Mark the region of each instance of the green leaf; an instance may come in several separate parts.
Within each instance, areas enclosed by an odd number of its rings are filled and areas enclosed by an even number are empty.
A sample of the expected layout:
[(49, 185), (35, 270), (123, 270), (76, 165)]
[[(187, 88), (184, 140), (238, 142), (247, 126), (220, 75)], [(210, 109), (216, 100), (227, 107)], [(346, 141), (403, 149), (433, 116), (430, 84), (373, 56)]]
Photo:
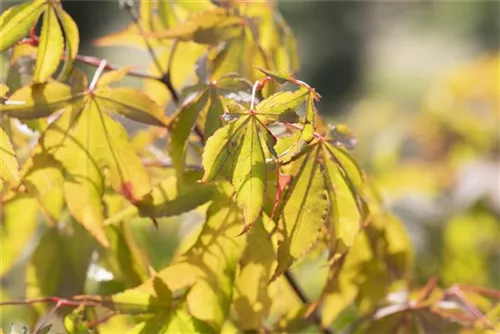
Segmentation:
[(324, 176), (329, 198), (332, 204), (328, 217), (328, 228), (334, 232), (336, 240), (341, 241), (343, 246), (351, 246), (360, 230), (363, 216), (361, 214), (357, 202), (357, 196), (351, 188), (348, 182), (350, 182), (349, 176), (344, 174), (342, 167), (332, 160), (335, 156), (324, 147), (323, 154), (325, 167)]
[[(218, 333), (228, 314), (232, 298), (233, 287), (238, 261), (244, 250), (246, 239), (245, 235), (236, 237), (241, 230), (242, 213), (232, 198), (231, 188), (227, 183), (220, 187), (220, 194), (215, 196), (207, 212), (207, 219), (194, 245), (175, 259), (171, 265), (157, 273), (157, 277), (164, 281), (172, 291), (191, 287), (187, 294), (187, 306), (192, 317), (207, 323)], [(151, 289), (152, 283), (151, 280), (143, 284)]]
[(324, 225), (329, 207), (325, 190), (325, 186), (319, 162), (319, 152), (320, 146), (317, 144), (306, 149), (302, 155), (296, 160), (292, 162), (290, 168), (293, 181), (286, 196), (286, 200), (278, 224), (278, 231), (280, 238), (278, 249), (278, 265), (272, 279), (274, 279), (283, 273), (295, 260), (304, 255), (307, 251), (311, 249), (318, 237), (320, 227)]
[[(362, 274), (364, 265), (372, 259), (372, 252), (365, 235), (361, 234), (356, 239), (356, 244), (350, 250), (345, 259), (345, 262), (341, 268), (337, 266), (330, 268), (329, 278), (323, 292), (322, 324), (327, 327), (334, 321), (340, 312), (350, 305), (355, 299), (360, 289), (360, 280), (366, 281), (370, 279)], [(378, 288), (383, 291), (381, 287)]]
[(286, 122), (298, 122), (298, 116), (296, 111), (304, 102), (309, 95), (309, 90), (303, 87), (302, 87), (292, 92), (288, 91), (283, 92), (279, 92), (269, 97), (261, 102), (255, 107), (256, 113), (263, 122), (267, 124), (275, 121)]
[(63, 36), (58, 20), (56, 12), (52, 6), (48, 6), (44, 13), (44, 17), (40, 37), (40, 42), (39, 42), (33, 78), (34, 82), (46, 82), (56, 70), (59, 64), (63, 51), (63, 47), (64, 43)]
[(247, 234), (247, 245), (244, 253), (240, 261), (241, 268), (235, 284), (234, 308), (238, 318), (238, 327), (242, 330), (257, 330), (261, 328), (262, 324), (267, 317), (271, 307), (272, 301), (269, 295), (269, 280), (276, 262), (276, 255), (271, 242), (263, 225), (270, 222), (263, 221), (256, 224)]
[(209, 94), (207, 90), (203, 90), (196, 95), (192, 100), (182, 105), (178, 112), (172, 116), (171, 122), (169, 126), (171, 134), (169, 144), (169, 152), (174, 166), (178, 173), (183, 173), (185, 166), (185, 157), (190, 135), (196, 123), (196, 120), (199, 114), (206, 108), (209, 98)]
[(29, 2), (26, 2), (10, 8), (3, 12), (0, 18), (0, 25), (2, 28), (0, 31), (0, 53), (2, 53), (17, 42), (27, 35), (28, 31), (35, 23), (45, 7), (45, 1), (33, 1)]
[(0, 126), (0, 178), (5, 181), (10, 185), (14, 185), (18, 183), (20, 179), (19, 168), (19, 164), (15, 153), (14, 148), (8, 136), (4, 130)]
[(121, 81), (127, 74), (129, 72), (135, 67), (133, 66), (127, 66), (116, 70), (110, 71), (103, 74), (99, 79), (97, 83), (97, 87), (99, 88), (103, 88), (107, 87), (112, 83)]
[(229, 15), (227, 10), (219, 8), (203, 12), (174, 27), (164, 31), (157, 31), (150, 34), (153, 37), (158, 38), (177, 39), (183, 41), (193, 41), (200, 44), (214, 44), (241, 35), (243, 30), (243, 19), (239, 17)]
[(213, 136), (208, 139), (204, 149), (202, 162), (205, 172), (203, 177), (203, 181), (212, 181), (217, 177), (226, 161), (235, 149), (237, 151), (239, 146), (242, 132), (249, 119), (247, 118), (240, 118), (240, 119), (221, 128), (215, 132)]
[(66, 60), (62, 69), (59, 75), (59, 80), (65, 81), (70, 75), (73, 68), (73, 64), (77, 54), (78, 54), (78, 50), (80, 41), (78, 27), (72, 18), (60, 6), (56, 6), (55, 9), (59, 20), (61, 24), (65, 39), (65, 46), (66, 44), (65, 52)]
[(274, 80), (281, 84), (284, 84), (288, 82), (293, 83), (295, 83), (295, 78), (292, 73), (290, 73), (286, 71), (281, 70), (277, 71), (271, 71), (257, 67), (257, 69)]
[(166, 126), (167, 120), (163, 111), (157, 104), (144, 94), (134, 89), (126, 88), (118, 88), (114, 89), (99, 89), (95, 94), (97, 100), (103, 110), (111, 110), (138, 122), (150, 125), (159, 126)]
[(10, 97), (8, 101), (16, 101), (12, 104), (0, 104), (0, 112), (16, 118), (29, 120), (48, 116), (53, 113), (62, 109), (69, 104), (75, 103), (82, 98), (82, 94), (73, 94), (70, 87), (64, 84), (57, 82), (51, 82), (47, 83), (36, 83), (30, 86), (25, 86), (14, 92)]
[(64, 206), (63, 185), (63, 174), (61, 166), (48, 152), (35, 153), (25, 164), (22, 179), (28, 193), (32, 196), (37, 199), (45, 215), (54, 222), (60, 221), (62, 211)]
[(125, 286), (131, 288), (137, 286), (143, 282), (149, 277), (148, 262), (142, 248), (139, 248), (132, 234), (128, 225), (124, 223), (106, 226), (106, 233), (110, 243), (109, 249), (103, 250), (100, 254), (100, 258), (107, 269), (112, 272), (114, 280), (123, 281)]
[(199, 206), (211, 200), (215, 192), (215, 186), (212, 184), (202, 183), (198, 181), (198, 175), (193, 174), (185, 174), (180, 177), (174, 176), (169, 177), (153, 188), (151, 192), (135, 203), (136, 206), (127, 208), (106, 220), (106, 224), (114, 224), (123, 220), (134, 216), (138, 214), (144, 217), (164, 217), (175, 216), (193, 210)]
[[(0, 276), (2, 276), (20, 259), (22, 254), (29, 242), (34, 236), (36, 225), (36, 221), (38, 209), (38, 205), (35, 199), (22, 194), (18, 194), (13, 198), (2, 203), (1, 210), (0, 241), (2, 246), (0, 268)], [(19, 227), (22, 221), (22, 228)]]
[(55, 156), (63, 165), (66, 171), (64, 186), (64, 192), (68, 207), (73, 216), (81, 223), (105, 246), (109, 245), (104, 229), (104, 222), (102, 198), (104, 191), (104, 177), (102, 170), (106, 169), (108, 178), (113, 189), (132, 202), (136, 202), (151, 191), (149, 178), (140, 160), (129, 143), (125, 129), (117, 122), (104, 113), (98, 99), (87, 96), (81, 110), (74, 116), (68, 111), (49, 127), (44, 137), (45, 150), (54, 151)]
[(303, 127), (301, 134), (301, 139), (305, 141), (307, 143), (311, 142), (314, 138), (314, 132), (315, 126), (314, 122), (315, 116), (314, 99), (312, 94), (309, 94), (307, 98), (306, 105), (306, 114)]
[(81, 296), (82, 299), (101, 302), (103, 306), (117, 312), (129, 314), (158, 313), (162, 311), (169, 310), (172, 302), (172, 293), (165, 283), (157, 277), (153, 277), (151, 286), (141, 286), (123, 291), (108, 297), (92, 296)]
[[(26, 298), (30, 299), (35, 298), (43, 298), (65, 294), (70, 296), (82, 294), (92, 254), (95, 249), (96, 245), (92, 238), (77, 224), (71, 222), (68, 229), (63, 229), (56, 227), (52, 227), (45, 231), (37, 245), (31, 257), (26, 270)], [(39, 316), (45, 315), (53, 306), (49, 304), (37, 304), (32, 306), (33, 311)]]
[(251, 225), (259, 218), (264, 200), (264, 195), (266, 183), (266, 173), (265, 158), (260, 139), (255, 117), (251, 117), (245, 129), (240, 149), (236, 158), (232, 179), (232, 183), (237, 194), (237, 203), (243, 210), (244, 219), (245, 225)]

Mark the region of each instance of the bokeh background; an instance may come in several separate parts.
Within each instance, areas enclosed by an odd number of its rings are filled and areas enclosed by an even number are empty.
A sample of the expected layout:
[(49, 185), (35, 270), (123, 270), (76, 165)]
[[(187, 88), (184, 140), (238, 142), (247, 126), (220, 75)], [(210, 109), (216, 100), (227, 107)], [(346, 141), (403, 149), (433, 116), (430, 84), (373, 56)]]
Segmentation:
[[(414, 273), (415, 284), (424, 284), (431, 276), (439, 276), (441, 284), (447, 286), (457, 282), (483, 285), (500, 290), (500, 5), (499, 1), (400, 1), (294, 1), (279, 1), (278, 6), (298, 40), (302, 70), (296, 76), (312, 85), (323, 97), (318, 108), (330, 123), (345, 123), (358, 136), (358, 147), (353, 151), (384, 199), (387, 207), (401, 219), (407, 228), (415, 250)], [(96, 56), (120, 66), (134, 64), (140, 69), (146, 69), (152, 61), (147, 54), (130, 48), (98, 48), (93, 45), (94, 40), (124, 27), (130, 22), (127, 13), (119, 8), (118, 1), (63, 1), (64, 7), (79, 25), (82, 43), (80, 54)], [(163, 219), (159, 233), (148, 222), (131, 224), (140, 243), (144, 245), (155, 269), (163, 268), (170, 260), (184, 230), (197, 218), (196, 213), (178, 218)], [(309, 294), (316, 294), (313, 274), (301, 279)], [(8, 290), (9, 281), (3, 281), (3, 288)]]

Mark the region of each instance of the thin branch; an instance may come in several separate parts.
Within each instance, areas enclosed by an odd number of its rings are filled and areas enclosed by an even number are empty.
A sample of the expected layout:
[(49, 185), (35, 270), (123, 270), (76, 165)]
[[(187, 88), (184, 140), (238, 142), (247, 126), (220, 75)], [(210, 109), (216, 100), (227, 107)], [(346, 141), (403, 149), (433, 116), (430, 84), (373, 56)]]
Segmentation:
[(90, 84), (88, 89), (89, 91), (93, 91), (94, 90), (97, 83), (97, 82), (102, 74), (107, 63), (107, 60), (103, 59), (100, 63), (96, 71)]
[(171, 56), (166, 70), (165, 72), (163, 68), (141, 24), (139, 16), (136, 9), (135, 2), (131, 0), (129, 0), (122, 3), (123, 8), (125, 8), (131, 19), (136, 26), (145, 43), (147, 49), (159, 73), (163, 74), (158, 80), (164, 84), (170, 92), (173, 100), (177, 105), (179, 99), (178, 95), (171, 81), (170, 68), (171, 63), (171, 59), (176, 48), (176, 42), (172, 46)]
[[(302, 289), (298, 284), (289, 269), (287, 269), (284, 274), (285, 278), (293, 290), (302, 303), (306, 305), (310, 303), (310, 302)], [(321, 321), (321, 317), (317, 308), (311, 315), (313, 321), (321, 330), (322, 334), (333, 334), (333, 331), (331, 329), (323, 327)]]

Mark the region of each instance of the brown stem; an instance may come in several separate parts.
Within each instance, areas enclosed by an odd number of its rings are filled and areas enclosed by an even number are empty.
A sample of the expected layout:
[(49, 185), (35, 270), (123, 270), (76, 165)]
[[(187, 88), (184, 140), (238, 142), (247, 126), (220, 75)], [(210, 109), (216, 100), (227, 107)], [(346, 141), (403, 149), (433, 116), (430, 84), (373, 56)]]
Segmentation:
[[(140, 19), (135, 6), (134, 1), (125, 1), (123, 5), (130, 17), (133, 22), (136, 26), (145, 43), (147, 49), (159, 73), (162, 73), (162, 76), (158, 80), (164, 84), (170, 92), (173, 100), (177, 105), (179, 99), (178, 95), (171, 81), (170, 68), (171, 63), (167, 66), (167, 70), (165, 72), (162, 66), (156, 55), (156, 54), (140, 22)], [(171, 47), (175, 50), (176, 44)], [(172, 58), (173, 51), (171, 56)]]
[[(295, 278), (289, 269), (287, 269), (284, 274), (285, 278), (297, 296), (303, 304), (309, 304), (310, 302), (302, 289), (298, 284), (295, 279)], [(322, 326), (320, 313), (316, 308), (311, 315), (313, 321), (321, 330), (322, 334), (333, 334), (333, 331), (329, 328), (325, 328)]]

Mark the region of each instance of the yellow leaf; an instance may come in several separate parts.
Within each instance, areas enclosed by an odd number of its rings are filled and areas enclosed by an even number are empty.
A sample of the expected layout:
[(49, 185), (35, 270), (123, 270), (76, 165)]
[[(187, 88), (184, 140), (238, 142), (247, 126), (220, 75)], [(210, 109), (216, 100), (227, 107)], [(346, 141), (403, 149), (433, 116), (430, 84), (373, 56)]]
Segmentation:
[(1, 217), (2, 223), (0, 226), (1, 257), (0, 268), (0, 276), (2, 276), (18, 261), (29, 242), (34, 236), (36, 225), (36, 220), (38, 209), (38, 205), (35, 199), (24, 195), (18, 195), (13, 198), (1, 204)]
[(10, 8), (3, 12), (0, 18), (0, 25), (2, 29), (0, 29), (0, 53), (2, 53), (25, 36), (35, 23), (45, 7), (45, 1), (33, 1), (29, 2), (26, 2)]
[(59, 64), (63, 51), (63, 47), (64, 43), (63, 36), (58, 20), (56, 12), (52, 6), (48, 6), (44, 13), (44, 16), (38, 49), (33, 78), (34, 82), (46, 82), (56, 70)]
[(19, 164), (15, 153), (14, 148), (8, 136), (0, 126), (0, 178), (5, 181), (10, 185), (14, 185), (18, 183), (20, 178), (19, 171)]

